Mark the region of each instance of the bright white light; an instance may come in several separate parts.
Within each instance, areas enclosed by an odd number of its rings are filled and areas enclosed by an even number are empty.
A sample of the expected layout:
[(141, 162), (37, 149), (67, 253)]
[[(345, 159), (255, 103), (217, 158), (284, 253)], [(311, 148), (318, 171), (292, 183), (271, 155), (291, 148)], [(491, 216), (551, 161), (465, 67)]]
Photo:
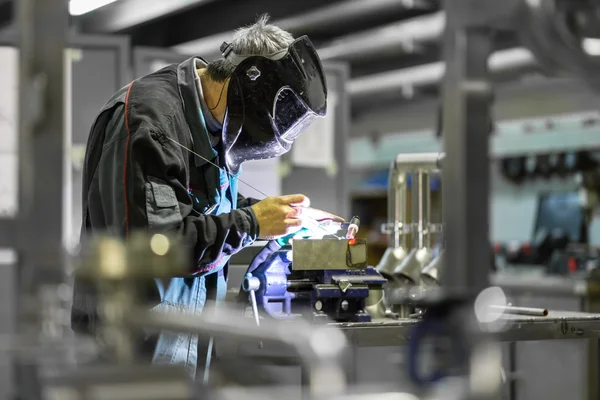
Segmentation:
[(107, 5), (116, 1), (117, 0), (70, 0), (69, 5), (69, 10), (71, 15), (76, 16), (84, 14), (99, 8)]
[(585, 38), (582, 43), (582, 46), (585, 52), (589, 54), (589, 55), (596, 56), (600, 55), (600, 39), (592, 38)]

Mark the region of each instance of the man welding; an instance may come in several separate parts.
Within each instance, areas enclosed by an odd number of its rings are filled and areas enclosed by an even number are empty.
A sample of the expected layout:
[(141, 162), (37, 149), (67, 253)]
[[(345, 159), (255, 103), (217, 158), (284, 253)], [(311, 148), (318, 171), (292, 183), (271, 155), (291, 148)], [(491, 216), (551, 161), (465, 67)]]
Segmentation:
[[(221, 49), (224, 58), (208, 63), (195, 57), (136, 80), (115, 94), (100, 112), (91, 129), (84, 163), (82, 239), (102, 232), (126, 237), (134, 230), (176, 234), (190, 250), (194, 261), (188, 276), (154, 281), (145, 300), (159, 311), (201, 313), (207, 300), (223, 300), (226, 292), (227, 266), (230, 256), (259, 239), (281, 238), (302, 228), (304, 218), (343, 220), (330, 214), (309, 208), (309, 198), (300, 194), (266, 198), (260, 201), (238, 195), (238, 176), (244, 161), (272, 158), (288, 152), (294, 141), (314, 119), (325, 114), (327, 93), (325, 77), (319, 57), (307, 37), (293, 38), (291, 34), (268, 24), (268, 16), (263, 16), (253, 25), (237, 30), (231, 43), (224, 43)], [(207, 354), (196, 335), (172, 333), (145, 341), (153, 362), (184, 365), (193, 373), (200, 358)], [(99, 335), (96, 297), (92, 289), (76, 281), (72, 311), (72, 327), (77, 332)]]

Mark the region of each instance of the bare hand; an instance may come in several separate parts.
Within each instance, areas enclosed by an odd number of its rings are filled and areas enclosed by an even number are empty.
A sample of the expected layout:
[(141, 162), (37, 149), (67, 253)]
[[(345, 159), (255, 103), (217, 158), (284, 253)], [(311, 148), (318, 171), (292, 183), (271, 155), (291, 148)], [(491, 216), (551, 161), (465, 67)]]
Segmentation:
[(296, 194), (277, 197), (271, 197), (263, 200), (251, 206), (259, 225), (259, 237), (262, 239), (271, 240), (286, 236), (298, 230), (302, 225), (302, 220), (299, 218), (304, 208), (310, 205), (309, 199), (305, 196), (301, 194)]

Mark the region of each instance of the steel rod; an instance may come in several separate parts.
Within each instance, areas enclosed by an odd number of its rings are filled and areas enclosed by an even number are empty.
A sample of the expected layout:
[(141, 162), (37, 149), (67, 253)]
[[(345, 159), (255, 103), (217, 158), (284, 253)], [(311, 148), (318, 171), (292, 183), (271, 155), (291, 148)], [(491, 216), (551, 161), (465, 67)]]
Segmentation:
[(490, 309), (501, 312), (507, 314), (523, 315), (534, 316), (544, 316), (544, 317), (548, 315), (548, 309), (536, 308), (518, 307), (510, 306), (506, 306), (490, 305)]

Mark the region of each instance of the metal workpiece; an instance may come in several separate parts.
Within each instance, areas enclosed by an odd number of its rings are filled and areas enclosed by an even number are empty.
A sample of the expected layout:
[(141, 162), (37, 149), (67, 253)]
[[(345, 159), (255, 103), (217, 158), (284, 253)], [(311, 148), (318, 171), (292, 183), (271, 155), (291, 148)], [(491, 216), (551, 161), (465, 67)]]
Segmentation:
[(405, 282), (407, 281), (411, 284), (419, 285), (420, 281), (420, 275), (424, 264), (419, 258), (419, 254), (420, 249), (413, 248), (397, 267), (393, 273), (394, 279), (399, 282)]
[(367, 263), (366, 241), (354, 239), (352, 245), (349, 240), (327, 239), (295, 239), (292, 244), (292, 271), (301, 271), (334, 270), (366, 269)]
[(441, 165), (440, 162), (445, 157), (445, 153), (408, 153), (397, 155), (394, 161), (394, 167), (401, 171), (413, 172), (421, 170), (431, 172), (439, 170)]
[(406, 249), (408, 245), (406, 236), (403, 231), (404, 227), (408, 222), (407, 206), (408, 194), (408, 171), (401, 170), (395, 167), (395, 163), (393, 163), (389, 173), (388, 192), (388, 230), (389, 234), (388, 245), (389, 248), (395, 248), (402, 247)]
[(491, 305), (489, 310), (503, 314), (526, 315), (531, 316), (535, 316), (544, 317), (548, 315), (548, 309), (539, 308), (521, 307), (509, 306)]
[[(414, 154), (399, 154), (391, 165), (389, 174), (388, 195), (388, 221), (382, 228), (382, 232), (389, 234), (388, 247), (376, 268), (381, 273), (389, 279), (393, 279), (396, 273), (406, 276), (414, 282), (418, 282), (415, 278), (414, 271), (405, 271), (414, 260), (406, 261), (411, 249), (421, 249), (417, 257), (423, 265), (429, 261), (426, 253), (431, 249), (431, 236), (433, 228), (430, 223), (431, 197), (430, 178), (431, 173), (439, 170), (440, 162), (444, 157), (444, 153), (418, 153)], [(408, 177), (412, 177), (413, 187), (413, 221), (408, 221)], [(409, 233), (413, 235), (413, 246), (409, 246), (407, 238)]]
[(384, 298), (384, 288), (379, 288), (375, 289), (369, 289), (369, 295), (365, 301), (365, 308), (369, 314), (373, 318), (385, 318), (387, 312), (385, 303)]
[(407, 255), (407, 250), (403, 247), (388, 247), (384, 253), (379, 263), (376, 267), (376, 270), (384, 276), (389, 281), (394, 279), (394, 272), (401, 264)]
[(416, 226), (416, 232), (413, 233), (413, 247), (418, 249), (431, 248), (431, 234), (429, 230), (431, 210), (431, 197), (430, 172), (420, 169), (413, 176), (413, 184), (412, 189), (413, 199), (412, 203), (413, 209), (413, 219)]
[(422, 269), (421, 274), (421, 280), (425, 285), (430, 286), (438, 286), (440, 283), (440, 277), (441, 271), (443, 267), (443, 262), (444, 252), (443, 250), (435, 257)]

